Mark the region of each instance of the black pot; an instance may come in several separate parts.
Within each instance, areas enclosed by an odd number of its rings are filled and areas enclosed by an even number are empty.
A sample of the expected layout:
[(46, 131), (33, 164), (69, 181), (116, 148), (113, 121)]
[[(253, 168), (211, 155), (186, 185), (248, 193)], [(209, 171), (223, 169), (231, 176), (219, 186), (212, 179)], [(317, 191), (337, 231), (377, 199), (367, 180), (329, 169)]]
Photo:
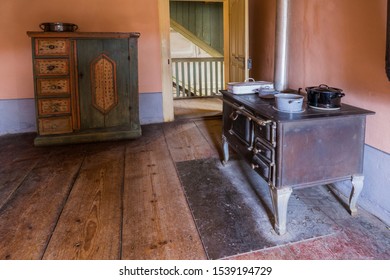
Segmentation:
[(42, 23), (40, 24), (40, 28), (45, 32), (73, 32), (77, 30), (78, 28), (79, 27), (75, 24), (70, 23), (52, 22), (48, 22), (50, 23)]
[(340, 108), (341, 106), (341, 98), (346, 95), (342, 93), (341, 89), (330, 87), (326, 85), (322, 84), (321, 85), (314, 87), (307, 87), (306, 89), (307, 95), (307, 99), (309, 106), (323, 108)]

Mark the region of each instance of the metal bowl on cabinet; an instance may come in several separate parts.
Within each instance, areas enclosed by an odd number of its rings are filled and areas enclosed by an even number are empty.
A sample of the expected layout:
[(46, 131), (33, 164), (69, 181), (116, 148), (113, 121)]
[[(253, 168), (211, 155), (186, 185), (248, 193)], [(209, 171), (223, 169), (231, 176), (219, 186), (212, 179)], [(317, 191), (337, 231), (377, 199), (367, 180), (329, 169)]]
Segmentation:
[(73, 32), (77, 30), (78, 30), (78, 26), (75, 24), (71, 23), (53, 22), (48, 22), (46, 23), (42, 23), (38, 26), (45, 32)]

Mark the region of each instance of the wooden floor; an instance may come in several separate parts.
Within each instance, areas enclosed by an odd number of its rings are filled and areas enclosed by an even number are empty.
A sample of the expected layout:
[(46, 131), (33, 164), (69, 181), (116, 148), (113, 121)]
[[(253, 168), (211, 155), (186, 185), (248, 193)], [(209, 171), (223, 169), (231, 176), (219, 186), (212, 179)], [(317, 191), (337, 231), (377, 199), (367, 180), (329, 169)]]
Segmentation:
[[(25, 134), (0, 137), (0, 259), (139, 259), (206, 259), (206, 255), (185, 198), (174, 164), (181, 161), (221, 156), (221, 119), (206, 120), (192, 120), (143, 126), (143, 136), (135, 140), (38, 148), (32, 145), (34, 134)], [(351, 235), (343, 231), (340, 235), (293, 244), (238, 256), (239, 259), (267, 259), (378, 258), (390, 258), (387, 249), (375, 250), (375, 239), (359, 229)], [(348, 246), (352, 236), (355, 240), (354, 246)]]
[(222, 112), (222, 100), (218, 97), (209, 97), (205, 98), (200, 98), (178, 99), (174, 100), (174, 114), (176, 120), (192, 118), (206, 117), (221, 116)]
[(175, 162), (185, 160), (207, 157), (217, 157), (221, 133), (221, 125), (219, 120), (204, 121), (200, 120), (181, 123), (177, 122), (160, 125), (143, 126), (143, 136), (135, 140), (54, 147), (32, 147), (34, 134), (0, 137), (0, 259), (206, 259), (205, 254), (185, 198), (175, 168)]

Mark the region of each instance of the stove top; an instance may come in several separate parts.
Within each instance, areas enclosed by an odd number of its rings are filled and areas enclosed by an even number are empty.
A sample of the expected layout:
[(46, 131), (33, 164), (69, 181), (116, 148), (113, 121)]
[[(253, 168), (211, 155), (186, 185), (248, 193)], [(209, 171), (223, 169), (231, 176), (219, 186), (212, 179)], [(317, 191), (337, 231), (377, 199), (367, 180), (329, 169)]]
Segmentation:
[(363, 109), (346, 104), (341, 104), (341, 108), (333, 108), (329, 109), (309, 106), (306, 102), (303, 104), (303, 108), (302, 112), (297, 112), (291, 113), (287, 112), (283, 112), (276, 109), (275, 100), (274, 98), (260, 98), (257, 93), (255, 94), (236, 95), (231, 93), (227, 91), (221, 91), (224, 96), (229, 97), (242, 103), (251, 108), (255, 111), (260, 113), (266, 117), (272, 119), (276, 121), (281, 120), (285, 121), (288, 120), (293, 120), (313, 118), (335, 117), (339, 116), (361, 114), (374, 114), (374, 112)]

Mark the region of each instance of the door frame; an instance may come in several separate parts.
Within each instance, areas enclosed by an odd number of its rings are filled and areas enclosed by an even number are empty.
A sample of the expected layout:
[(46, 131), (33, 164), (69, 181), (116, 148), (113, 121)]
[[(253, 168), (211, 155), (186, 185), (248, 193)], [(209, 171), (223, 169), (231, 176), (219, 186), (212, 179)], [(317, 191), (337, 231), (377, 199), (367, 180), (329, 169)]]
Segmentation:
[[(249, 79), (249, 58), (250, 60), (249, 49), (249, 0), (236, 0), (239, 1), (243, 1), (244, 7), (244, 42), (243, 54), (244, 58), (243, 69), (244, 67), (243, 79), (245, 79), (241, 81), (237, 80), (231, 80), (231, 71), (235, 71), (230, 68), (227, 69), (230, 71), (227, 71), (228, 77), (225, 81), (236, 82), (241, 82), (245, 81)], [(225, 58), (225, 59), (228, 63), (229, 67), (232, 62), (231, 60), (232, 56), (231, 52), (230, 54), (231, 49), (229, 49), (228, 48), (229, 52)], [(229, 7), (227, 8), (227, 12), (229, 12), (229, 16), (233, 14), (230, 7), (232, 2), (231, 1), (233, 0), (228, 0)], [(237, 17), (233, 16), (229, 19), (228, 17), (228, 22), (226, 26), (230, 26), (231, 22), (232, 26), (236, 23), (230, 20), (235, 18)], [(229, 36), (227, 41), (226, 41), (230, 48), (231, 43), (233, 43), (229, 41), (234, 39), (230, 37)], [(230, 31), (230, 27), (228, 33), (230, 34), (231, 30)]]
[[(174, 109), (172, 89), (172, 73), (171, 62), (170, 39), (170, 9), (169, 0), (158, 0), (159, 22), (161, 41), (161, 58), (162, 66), (161, 64), (162, 76), (162, 84), (163, 116), (164, 122), (174, 121)], [(188, 1), (215, 2), (222, 2), (223, 4), (224, 37), (224, 52), (225, 84), (229, 82), (229, 55), (230, 51), (229, 40), (229, 0), (185, 0)]]
[(170, 43), (170, 21), (169, 0), (158, 0), (159, 25), (161, 41), (161, 64), (162, 78), (162, 96), (163, 114), (163, 118), (164, 122), (169, 122), (174, 120), (174, 109), (172, 91), (172, 75)]

